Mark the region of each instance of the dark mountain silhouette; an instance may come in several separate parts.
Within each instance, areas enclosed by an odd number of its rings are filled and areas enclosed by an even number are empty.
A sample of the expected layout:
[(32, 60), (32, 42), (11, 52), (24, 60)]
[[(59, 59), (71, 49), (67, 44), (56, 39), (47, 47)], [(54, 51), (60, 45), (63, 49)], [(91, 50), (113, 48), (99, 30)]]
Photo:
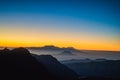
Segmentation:
[(103, 58), (99, 58), (94, 61), (109, 61), (107, 59)]
[[(53, 65), (54, 66), (59, 64), (59, 66), (63, 66), (63, 65), (58, 62), (57, 59), (54, 63), (54, 58), (49, 56), (41, 56), (41, 62), (36, 60), (37, 59), (33, 57), (27, 49), (23, 48), (15, 48), (17, 49), (10, 50), (8, 49), (0, 50), (0, 80), (77, 80), (77, 75), (72, 72), (73, 71), (64, 66), (65, 67), (64, 69), (72, 74), (71, 76), (66, 76), (68, 75), (63, 76), (59, 75), (51, 74), (52, 72), (52, 70), (49, 69), (53, 69), (53, 72), (54, 73), (54, 69), (52, 68), (49, 68), (50, 65)], [(49, 61), (53, 60), (53, 61), (49, 63)], [(64, 74), (64, 70), (61, 71), (63, 71), (62, 73)], [(55, 66), (54, 68), (57, 69)]]
[[(11, 50), (10, 50), (6, 48), (2, 50), (0, 50), (0, 80), (120, 80), (120, 60), (114, 60), (116, 61), (111, 60), (99, 59), (92, 61), (94, 60), (88, 60), (87, 58), (87, 62), (85, 59), (85, 62), (72, 61), (70, 64), (68, 60), (66, 65), (66, 61), (64, 61), (64, 65), (57, 61), (58, 60), (50, 55), (39, 55), (31, 54), (27, 49), (23, 48), (18, 48)], [(75, 72), (73, 72), (73, 70), (77, 72), (75, 73)], [(79, 74), (79, 78), (78, 76), (77, 73)]]
[(57, 61), (58, 60), (50, 55), (39, 55), (41, 56), (37, 55), (33, 55), (38, 59), (39, 62), (44, 64), (45, 65), (47, 70), (52, 76), (59, 77), (60, 80), (65, 80), (63, 79), (68, 80), (72, 79), (72, 80), (76, 78), (77, 76), (78, 78), (77, 74), (70, 69), (64, 65)]
[(39, 63), (36, 59), (32, 57), (28, 50), (23, 48), (16, 48), (18, 49), (14, 49), (10, 51), (11, 50), (5, 49), (0, 51), (0, 78), (4, 79), (5, 80), (8, 78), (8, 79), (13, 80), (18, 80), (29, 79), (27, 80), (31, 79), (29, 80), (34, 79), (43, 79), (50, 80), (48, 79), (47, 79), (46, 75), (48, 75), (48, 73), (43, 65), (44, 64)]

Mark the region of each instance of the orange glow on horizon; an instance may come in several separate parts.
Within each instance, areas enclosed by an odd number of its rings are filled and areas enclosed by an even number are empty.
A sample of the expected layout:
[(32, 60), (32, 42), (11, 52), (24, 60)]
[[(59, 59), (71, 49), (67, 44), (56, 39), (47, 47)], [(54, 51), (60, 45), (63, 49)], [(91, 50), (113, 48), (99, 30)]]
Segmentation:
[(113, 45), (107, 44), (105, 45), (104, 43), (100, 44), (102, 43), (96, 44), (84, 43), (70, 42), (58, 42), (54, 41), (56, 42), (52, 41), (54, 42), (50, 41), (51, 42), (45, 41), (47, 42), (38, 41), (26, 42), (28, 41), (23, 42), (15, 41), (0, 41), (0, 46), (3, 47), (40, 47), (48, 45), (52, 45), (60, 47), (73, 47), (80, 50), (100, 50), (115, 51), (120, 51), (120, 49), (119, 45)]
[(10, 30), (2, 29), (4, 30), (0, 30), (0, 46), (3, 47), (39, 47), (47, 45), (54, 45), (60, 47), (73, 47), (77, 49), (94, 50), (103, 50), (116, 51), (120, 51), (120, 44), (118, 39), (106, 37), (102, 37), (95, 35), (94, 36), (87, 34), (80, 34), (67, 32), (66, 34), (63, 32), (46, 31), (40, 30), (42, 31), (30, 29), (29, 31), (25, 29), (26, 30), (22, 30), (22, 31), (18, 29)]

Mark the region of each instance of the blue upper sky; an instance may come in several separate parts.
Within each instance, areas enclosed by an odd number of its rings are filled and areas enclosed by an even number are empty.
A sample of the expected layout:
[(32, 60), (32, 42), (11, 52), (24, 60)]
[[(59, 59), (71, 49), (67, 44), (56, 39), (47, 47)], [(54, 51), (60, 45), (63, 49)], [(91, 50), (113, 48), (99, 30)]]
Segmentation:
[[(60, 17), (60, 20), (64, 18), (67, 18), (69, 22), (69, 20), (68, 18), (75, 19), (76, 19), (76, 22), (80, 20), (84, 20), (89, 22), (93, 22), (97, 23), (110, 25), (115, 27), (118, 28), (119, 28), (120, 24), (120, 5), (119, 7), (120, 1), (118, 0), (27, 0), (23, 1), (25, 0), (18, 1), (20, 0), (15, 1), (15, 0), (4, 0), (0, 2), (0, 17), (4, 17), (4, 19), (7, 18), (6, 20), (8, 20), (8, 18), (17, 18), (17, 20), (21, 19), (21, 16), (26, 16), (26, 17), (22, 19), (28, 21), (25, 19), (29, 14), (31, 19), (31, 17), (34, 17), (35, 19), (35, 21), (39, 21), (42, 15), (42, 18), (46, 18), (43, 16), (49, 16), (51, 20), (51, 17), (53, 17), (53, 21), (57, 19), (59, 22), (59, 18), (57, 17)], [(8, 16), (3, 16), (3, 15), (7, 15)], [(33, 21), (34, 23), (34, 20)]]

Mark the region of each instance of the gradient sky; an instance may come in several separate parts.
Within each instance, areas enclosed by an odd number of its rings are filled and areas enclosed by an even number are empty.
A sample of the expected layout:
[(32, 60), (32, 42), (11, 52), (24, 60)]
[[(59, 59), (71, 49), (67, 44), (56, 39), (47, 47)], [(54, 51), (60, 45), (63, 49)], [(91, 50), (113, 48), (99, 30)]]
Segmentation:
[(118, 0), (38, 0), (8, 0), (0, 0), (0, 46), (9, 47), (17, 47), (24, 46), (22, 47), (34, 46), (39, 47), (37, 46), (51, 45), (55, 45), (61, 47), (70, 47), (68, 46), (74, 47), (78, 49), (82, 49), (103, 50), (113, 50), (120, 51), (120, 1)]

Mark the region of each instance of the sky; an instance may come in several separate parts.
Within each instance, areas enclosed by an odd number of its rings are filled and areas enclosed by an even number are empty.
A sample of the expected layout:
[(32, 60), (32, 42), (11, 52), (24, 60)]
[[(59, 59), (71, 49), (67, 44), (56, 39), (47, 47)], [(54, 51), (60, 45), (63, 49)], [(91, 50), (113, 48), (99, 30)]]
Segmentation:
[(120, 1), (118, 0), (0, 0), (0, 46), (3, 47), (38, 47), (46, 45), (54, 45), (60, 47), (73, 47), (77, 49), (99, 50), (105, 50), (120, 51)]

